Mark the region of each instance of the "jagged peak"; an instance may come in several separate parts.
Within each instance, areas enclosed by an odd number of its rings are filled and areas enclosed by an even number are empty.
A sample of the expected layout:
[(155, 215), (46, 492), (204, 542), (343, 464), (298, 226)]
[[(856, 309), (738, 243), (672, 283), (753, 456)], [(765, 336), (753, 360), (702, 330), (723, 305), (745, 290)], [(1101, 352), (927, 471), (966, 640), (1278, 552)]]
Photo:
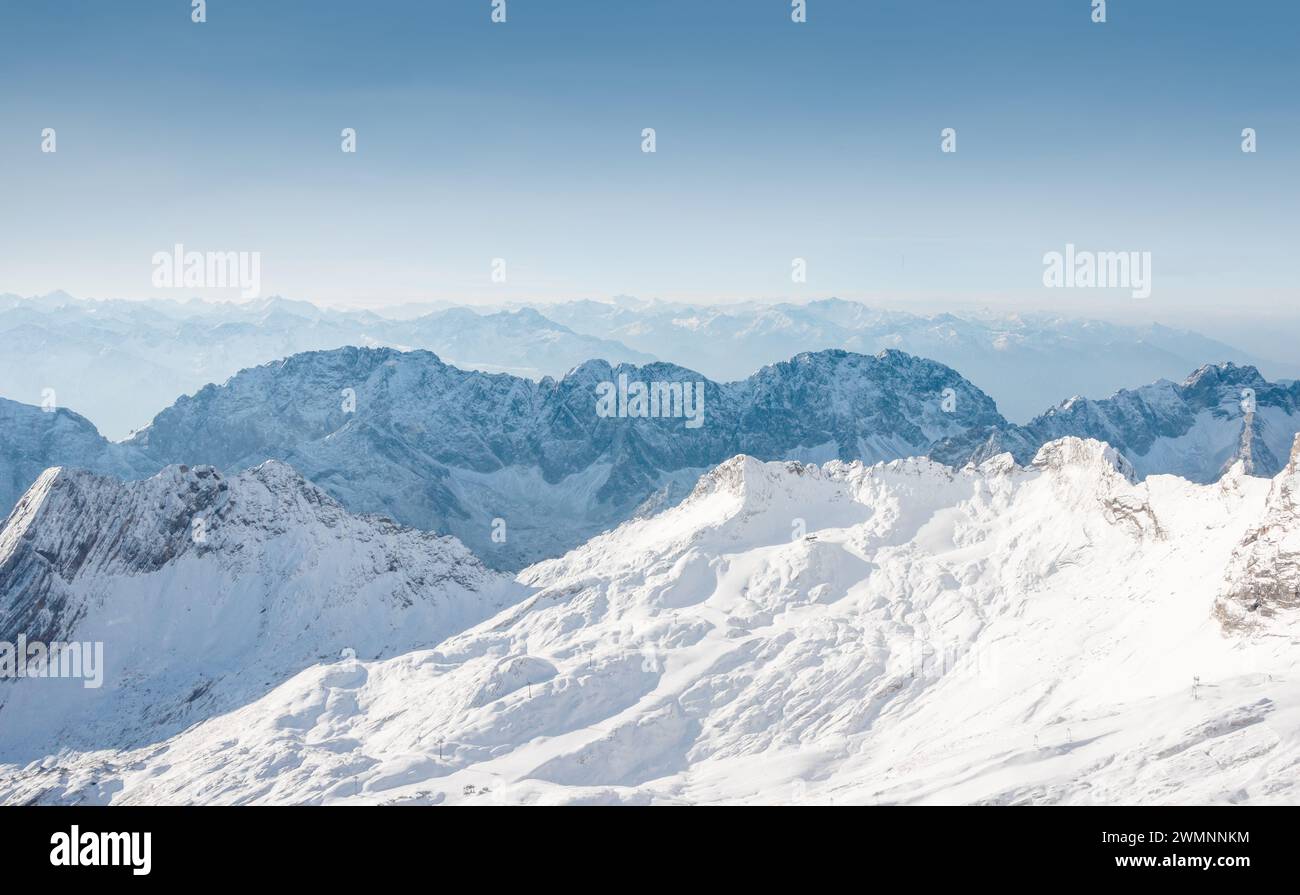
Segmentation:
[(269, 459), (240, 474), (240, 478), (249, 478), (268, 484), (283, 483), (315, 490), (320, 490), (299, 473), (293, 466), (281, 460)]
[[(411, 365), (437, 368), (448, 367), (436, 354), (425, 349), (408, 350), (385, 346), (349, 346), (335, 348), (300, 352), (273, 361), (240, 370), (227, 379), (224, 385), (213, 383), (204, 386), (197, 394), (214, 393), (261, 375), (295, 374), (299, 372), (342, 367), (354, 367), (362, 376), (386, 366)], [(183, 395), (176, 403), (182, 403), (188, 399)]]
[(792, 483), (798, 480), (819, 481), (826, 477), (826, 471), (820, 465), (793, 461), (763, 461), (747, 454), (738, 454), (719, 464), (701, 476), (682, 505), (691, 504), (715, 495), (724, 494), (740, 498), (747, 502), (766, 499), (783, 483)]
[(1229, 385), (1251, 385), (1267, 382), (1254, 365), (1241, 365), (1231, 362), (1223, 362), (1216, 364), (1206, 364), (1191, 373), (1181, 384), (1186, 388), (1194, 388), (1220, 384)]
[(47, 506), (61, 494), (71, 491), (93, 488), (121, 488), (123, 484), (120, 480), (81, 469), (64, 466), (52, 466), (43, 471), (18, 501), (10, 517), (10, 523), (22, 516), (30, 521), (40, 509)]
[(613, 374), (614, 368), (607, 360), (599, 358), (586, 360), (572, 368), (558, 381), (563, 384), (585, 384), (609, 380)]
[(1137, 477), (1132, 464), (1117, 450), (1104, 442), (1095, 439), (1067, 436), (1047, 443), (1040, 447), (1031, 462), (1032, 467), (1048, 470), (1062, 469), (1068, 467), (1095, 468), (1111, 474), (1117, 473), (1131, 483), (1136, 483)]
[(980, 474), (991, 477), (1008, 475), (1024, 468), (1017, 463), (1013, 454), (1007, 450), (983, 459), (977, 463), (973, 464)]
[(738, 454), (724, 461), (700, 477), (689, 499), (724, 491), (742, 496), (752, 484), (776, 472), (772, 467), (786, 467), (803, 471), (803, 465), (796, 463), (767, 463), (746, 454)]
[(1219, 481), (1221, 489), (1227, 490), (1239, 487), (1241, 479), (1248, 475), (1245, 460), (1240, 457), (1236, 457), (1228, 462)]
[(667, 361), (653, 361), (642, 365), (626, 363), (619, 364), (611, 369), (614, 375), (626, 374), (630, 378), (638, 378), (646, 380), (677, 381), (705, 381), (705, 376), (695, 371)]
[(892, 366), (900, 366), (904, 367), (920, 365), (936, 367), (945, 367), (942, 363), (914, 355), (896, 348), (886, 348), (871, 354), (841, 349), (828, 349), (800, 352), (788, 360), (769, 365), (769, 367), (816, 365), (849, 361), (884, 362)]
[(275, 361), (262, 366), (272, 368), (280, 366), (288, 369), (341, 359), (359, 361), (364, 366), (378, 367), (389, 362), (398, 362), (427, 363), (434, 366), (444, 366), (443, 361), (434, 353), (425, 349), (404, 350), (385, 346), (346, 346), (338, 348), (297, 353), (279, 361)]

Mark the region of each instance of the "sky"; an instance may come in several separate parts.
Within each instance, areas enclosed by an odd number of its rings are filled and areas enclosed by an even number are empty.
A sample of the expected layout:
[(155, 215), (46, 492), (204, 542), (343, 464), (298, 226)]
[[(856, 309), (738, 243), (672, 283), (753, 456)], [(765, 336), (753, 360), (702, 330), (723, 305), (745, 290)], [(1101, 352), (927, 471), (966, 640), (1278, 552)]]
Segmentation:
[[(477, 304), (634, 296), (684, 301), (804, 300), (834, 295), (917, 311), (974, 305), (1158, 318), (1172, 324), (1286, 315), (1299, 304), (1294, 272), (1300, 185), (1299, 3), (1289, 0), (1109, 0), (1104, 24), (1094, 23), (1091, 0), (808, 0), (806, 23), (792, 23), (790, 0), (506, 0), (507, 22), (492, 23), (492, 0), (368, 0), (364, 2), (209, 0), (206, 23), (191, 22), (191, 0), (0, 0), (0, 293), (39, 294), (59, 289), (86, 297), (238, 297), (238, 290), (157, 288), (153, 256), (181, 244), (189, 251), (259, 252), (261, 291), (336, 306), (374, 307), (427, 300)], [(1123, 289), (1045, 289), (1043, 256), (1070, 243), (1082, 250), (1151, 252), (1152, 295), (1140, 299)], [(1256, 129), (1258, 152), (1242, 153), (1242, 129)], [(356, 153), (341, 151), (343, 128), (356, 129)], [(941, 151), (942, 129), (956, 130), (956, 153)], [(43, 129), (54, 128), (57, 152), (42, 152)], [(656, 152), (643, 152), (643, 128), (655, 128)], [(806, 283), (791, 280), (793, 259), (805, 260)], [(494, 259), (504, 259), (505, 282), (493, 281)]]

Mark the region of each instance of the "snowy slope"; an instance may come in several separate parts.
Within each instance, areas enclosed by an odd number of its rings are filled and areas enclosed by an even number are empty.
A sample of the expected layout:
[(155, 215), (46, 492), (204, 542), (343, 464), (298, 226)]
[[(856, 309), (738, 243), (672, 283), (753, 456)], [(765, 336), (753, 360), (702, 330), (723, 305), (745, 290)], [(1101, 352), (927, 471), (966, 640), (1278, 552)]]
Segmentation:
[(530, 597), (435, 647), (385, 659), (317, 663), (243, 706), (159, 742), (122, 752), (71, 751), (28, 766), (1, 752), (0, 795), (5, 801), (538, 803), (543, 802), (706, 803), (755, 801), (865, 803), (992, 802), (1294, 802), (1300, 795), (1300, 630), (1278, 613), (1262, 633), (1222, 622), (1215, 600), (1249, 586), (1237, 566), (1255, 531), (1289, 506), (1290, 486), (1232, 471), (1213, 486), (1157, 475), (1139, 484), (1121, 455), (1097, 442), (1069, 438), (1046, 445), (1026, 468), (1003, 456), (957, 471), (924, 459), (816, 466), (733, 458), (703, 477), (687, 501), (654, 517), (631, 521), (519, 576)]
[(76, 680), (0, 681), (0, 751), (8, 760), (40, 753), (41, 745), (56, 742), (75, 749), (120, 747), (175, 733), (204, 718), (243, 705), (308, 665), (337, 657), (345, 647), (370, 660), (437, 643), (519, 599), (523, 588), (486, 569), (458, 541), (400, 527), (385, 519), (354, 516), (282, 463), (269, 462), (230, 479), (207, 467), (170, 467), (147, 481), (129, 483), (56, 467), (45, 472), (18, 504), (0, 534), (0, 642), (102, 641), (106, 666), (103, 688), (89, 689)]

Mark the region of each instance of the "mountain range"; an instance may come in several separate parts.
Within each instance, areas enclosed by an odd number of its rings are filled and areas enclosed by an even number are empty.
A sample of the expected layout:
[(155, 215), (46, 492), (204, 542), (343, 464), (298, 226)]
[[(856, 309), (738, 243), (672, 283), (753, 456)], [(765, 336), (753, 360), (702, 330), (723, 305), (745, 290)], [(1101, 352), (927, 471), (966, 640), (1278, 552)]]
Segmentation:
[(276, 297), (244, 302), (84, 300), (58, 293), (32, 298), (0, 294), (0, 396), (31, 405), (47, 400), (82, 413), (110, 439), (125, 438), (177, 398), (242, 370), (303, 352), (351, 346), (430, 350), (452, 366), (534, 378), (560, 377), (591, 358), (640, 366), (658, 360), (689, 367), (718, 382), (736, 381), (798, 353), (837, 349), (870, 355), (889, 348), (934, 359), (958, 370), (990, 396), (1009, 419), (1021, 423), (1067, 396), (1102, 398), (1128, 385), (1181, 376), (1208, 360), (1255, 366), (1274, 378), (1300, 376), (1300, 365), (1271, 362), (1199, 334), (1156, 325), (1130, 326), (1060, 316), (992, 313), (918, 315), (834, 299), (813, 302), (703, 306), (620, 298), (610, 302), (580, 301), (538, 306), (466, 307), (419, 304), (371, 311), (322, 309), (309, 303)]
[[(706, 473), (680, 505), (623, 524), (563, 556), (527, 568), (512, 583), (483, 569), (456, 543), (350, 514), (276, 462), (231, 479), (210, 468), (175, 468), (133, 485), (64, 470), (44, 473), (0, 532), (0, 574), (50, 582), (44, 607), (6, 605), (5, 627), (103, 642), (112, 672), (101, 690), (70, 681), (18, 681), (0, 689), (0, 800), (7, 803), (796, 804), (1294, 803), (1300, 754), (1297, 608), (1286, 593), (1295, 578), (1295, 547), (1276, 533), (1296, 531), (1300, 448), (1272, 482), (1233, 466), (1215, 485), (1158, 475), (1139, 482), (1120, 453), (1096, 441), (1066, 438), (1046, 443), (1026, 467), (1004, 454), (957, 470), (920, 457), (877, 464), (766, 462), (738, 455)], [(195, 544), (193, 517), (214, 520)]]
[(1207, 361), (1231, 362), (1263, 369), (1274, 377), (1300, 377), (1300, 365), (1263, 359), (1198, 333), (1153, 324), (1125, 325), (1059, 315), (985, 311), (920, 315), (831, 298), (801, 304), (748, 302), (734, 305), (692, 305), (622, 297), (611, 302), (571, 302), (539, 307), (547, 317), (582, 333), (610, 340), (672, 360), (684, 359), (709, 377), (723, 380), (744, 377), (757, 368), (800, 352), (836, 348), (869, 355), (890, 348), (935, 360), (954, 368), (996, 400), (1000, 410), (1011, 420), (1023, 422), (1070, 395), (1098, 399), (1135, 384), (1182, 377)]
[(653, 361), (655, 357), (610, 341), (575, 333), (529, 309), (482, 314), (463, 308), (446, 308), (411, 319), (391, 319), (368, 312), (325, 310), (305, 302), (271, 298), (242, 303), (190, 301), (88, 301), (58, 293), (38, 298), (0, 297), (0, 396), (35, 405), (50, 391), (58, 406), (73, 408), (89, 416), (106, 436), (118, 440), (141, 428), (179, 395), (191, 393), (211, 382), (222, 382), (238, 371), (302, 352), (352, 346), (384, 346), (428, 349), (465, 368), (504, 371), (531, 378), (562, 373), (588, 359), (601, 356), (616, 363)]
[[(941, 441), (1003, 422), (991, 400), (948, 367), (893, 351), (869, 357), (834, 351), (805, 355), (768, 367), (743, 382), (719, 384), (672, 364), (612, 367), (604, 361), (586, 362), (561, 379), (535, 380), (460, 370), (425, 352), (351, 348), (301, 355), (240, 373), (222, 386), (209, 386), (167, 409), (121, 449), (159, 464), (202, 462), (233, 472), (271, 458), (286, 462), (354, 511), (382, 513), (406, 524), (453, 534), (496, 568), (515, 568), (561, 553), (628, 518), (680, 500), (703, 471), (740, 452), (773, 459), (887, 459), (925, 453)], [(700, 426), (685, 417), (600, 416), (597, 394), (603, 383), (672, 383), (704, 392)]]
[[(231, 475), (273, 458), (288, 464), (354, 512), (384, 514), (405, 525), (455, 535), (494, 568), (514, 570), (573, 548), (603, 530), (678, 502), (706, 470), (740, 452), (766, 460), (871, 462), (926, 455), (957, 467), (1006, 452), (1026, 464), (1044, 443), (1066, 436), (1093, 438), (1113, 445), (1141, 477), (1166, 472), (1209, 483), (1240, 459), (1247, 474), (1273, 476), (1281, 469), (1300, 424), (1300, 383), (1269, 383), (1253, 368), (1228, 363), (1202, 367), (1181, 383), (1162, 381), (1097, 401), (1071, 398), (1022, 427), (1006, 421), (988, 396), (947, 366), (890, 350), (870, 357), (836, 350), (799, 355), (736, 383), (716, 383), (675, 365), (612, 366), (602, 361), (585, 362), (560, 379), (532, 379), (457, 369), (428, 352), (348, 348), (302, 354), (251, 369), (178, 400), (125, 443), (107, 443), (85, 420), (67, 411), (0, 403), (9, 424), (0, 434), (0, 513), (48, 466), (70, 466), (128, 478), (146, 476), (169, 464), (212, 465)], [(685, 417), (601, 416), (597, 397), (603, 383), (668, 383), (703, 389), (702, 417), (697, 428)]]
[(1069, 399), (1023, 426), (1005, 425), (987, 432), (971, 431), (931, 453), (946, 462), (976, 461), (1006, 451), (1026, 463), (1043, 443), (1069, 435), (1093, 438), (1111, 444), (1133, 465), (1138, 475), (1173, 474), (1198, 482), (1212, 482), (1240, 460), (1248, 474), (1273, 477), (1285, 466), (1294, 436), (1300, 429), (1300, 382), (1269, 382), (1254, 368), (1226, 363), (1202, 366), (1180, 383), (1164, 380), (1135, 389), (1125, 389), (1104, 400)]

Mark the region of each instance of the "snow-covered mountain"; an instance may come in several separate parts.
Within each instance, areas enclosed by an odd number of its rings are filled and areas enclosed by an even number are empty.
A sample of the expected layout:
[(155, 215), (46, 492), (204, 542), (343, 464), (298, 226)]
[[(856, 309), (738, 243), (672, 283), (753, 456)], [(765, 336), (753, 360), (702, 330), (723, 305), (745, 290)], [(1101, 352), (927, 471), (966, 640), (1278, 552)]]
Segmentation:
[(996, 400), (1001, 413), (1021, 423), (1069, 394), (1100, 398), (1134, 384), (1181, 376), (1207, 362), (1233, 362), (1265, 367), (1272, 376), (1300, 376), (1300, 365), (1267, 362), (1202, 334), (1156, 325), (1135, 326), (1046, 314), (979, 313), (922, 315), (881, 309), (838, 299), (793, 303), (704, 306), (622, 298), (612, 302), (572, 302), (541, 307), (542, 313), (576, 331), (619, 342), (670, 360), (686, 359), (704, 374), (722, 380), (742, 377), (760, 367), (800, 352), (836, 348), (870, 354), (889, 348), (936, 360), (956, 369)]
[[(7, 802), (733, 803), (737, 802), (934, 803), (1287, 803), (1300, 798), (1300, 655), (1295, 617), (1273, 613), (1263, 631), (1223, 621), (1222, 601), (1237, 605), (1261, 566), (1290, 553), (1255, 548), (1261, 528), (1292, 527), (1295, 464), (1274, 483), (1233, 470), (1213, 486), (1160, 475), (1137, 484), (1121, 455), (1101, 443), (1069, 438), (1046, 444), (1026, 468), (1004, 455), (957, 471), (922, 458), (873, 465), (766, 463), (738, 456), (703, 476), (686, 501), (650, 518), (633, 520), (567, 554), (523, 571), (529, 597), (432, 648), (374, 660), (320, 662), (187, 730), (122, 750), (67, 749), (51, 738), (40, 761), (0, 748), (0, 800)], [(43, 682), (23, 681), (12, 688), (34, 701)]]
[[(872, 461), (924, 454), (935, 445), (968, 432), (1007, 425), (990, 399), (955, 372), (940, 364), (891, 351), (873, 357), (833, 351), (798, 356), (737, 383), (717, 384), (675, 365), (617, 366), (589, 360), (561, 379), (529, 379), (457, 369), (428, 352), (349, 348), (304, 354), (242, 372), (227, 382), (180, 399), (126, 445), (161, 464), (198, 462), (234, 472), (272, 458), (285, 461), (354, 511), (382, 513), (408, 525), (454, 534), (494, 567), (515, 569), (576, 546), (598, 532), (684, 497), (701, 472), (738, 453), (773, 459)], [(602, 416), (597, 402), (603, 383), (675, 384), (688, 397), (702, 386), (701, 416)]]
[[(1022, 427), (1008, 423), (985, 393), (944, 365), (889, 350), (870, 357), (835, 350), (801, 355), (735, 383), (715, 383), (675, 365), (617, 366), (588, 360), (560, 379), (533, 379), (458, 369), (428, 352), (348, 348), (308, 353), (243, 371), (224, 384), (181, 398), (128, 442), (108, 443), (77, 414), (0, 402), (0, 514), (49, 465), (66, 465), (126, 477), (146, 476), (170, 463), (210, 464), (232, 474), (274, 458), (288, 463), (355, 512), (381, 513), (410, 526), (456, 535), (493, 567), (512, 569), (562, 553), (609, 527), (680, 501), (700, 474), (738, 452), (769, 460), (885, 460), (926, 454), (955, 467), (1007, 452), (1027, 464), (1044, 443), (1070, 435), (1106, 441), (1132, 464), (1139, 477), (1170, 472), (1198, 482), (1212, 482), (1239, 459), (1248, 474), (1272, 476), (1280, 470), (1300, 425), (1300, 382), (1270, 383), (1253, 367), (1206, 365), (1180, 383), (1162, 381), (1099, 400), (1071, 398)], [(686, 389), (703, 382), (704, 400), (698, 428), (685, 418), (602, 417), (597, 410), (598, 388), (621, 379), (630, 383), (671, 383)]]
[(615, 342), (574, 332), (527, 309), (482, 314), (466, 309), (444, 309), (412, 319), (392, 319), (367, 312), (320, 309), (306, 302), (272, 298), (243, 303), (217, 303), (198, 301), (86, 301), (58, 293), (38, 298), (0, 297), (0, 396), (30, 404), (39, 403), (47, 389), (52, 389), (60, 405), (71, 407), (93, 420), (104, 434), (117, 440), (141, 427), (179, 395), (191, 393), (211, 382), (222, 382), (237, 371), (305, 351), (352, 346), (385, 346), (428, 349), (463, 368), (505, 371), (528, 377), (559, 374), (590, 358), (603, 357), (615, 362), (644, 363), (656, 358)]
[[(249, 370), (179, 400), (127, 443), (107, 443), (85, 419), (65, 410), (52, 411), (0, 401), (0, 514), (49, 465), (65, 465), (126, 477), (144, 477), (171, 463), (210, 464), (232, 474), (274, 458), (288, 463), (355, 512), (380, 513), (415, 527), (456, 535), (495, 568), (512, 569), (565, 552), (601, 531), (681, 500), (701, 473), (738, 452), (769, 460), (885, 460), (926, 454), (955, 467), (1007, 452), (1027, 464), (1044, 443), (1066, 436), (1093, 438), (1115, 446), (1141, 476), (1171, 473), (1199, 482), (1213, 481), (1240, 459), (1247, 474), (1273, 476), (1281, 469), (1300, 424), (1300, 382), (1270, 383), (1253, 367), (1206, 365), (1180, 383), (1162, 381), (1099, 400), (1072, 398), (1022, 427), (1007, 422), (984, 392), (944, 365), (889, 350), (870, 357), (835, 350), (801, 355), (735, 383), (715, 383), (675, 365), (618, 366), (588, 360), (560, 379), (537, 380), (457, 369), (428, 352), (348, 348), (306, 353)], [(597, 410), (600, 387), (620, 381), (704, 386), (699, 427), (686, 418), (603, 417)]]
[(47, 409), (0, 398), (0, 518), (7, 514), (17, 500), (46, 468), (64, 465), (128, 478), (144, 472), (152, 464), (133, 448), (107, 441), (88, 420), (65, 408), (51, 406)]
[(1165, 380), (1098, 400), (1070, 398), (1024, 426), (999, 427), (987, 432), (969, 432), (934, 450), (933, 455), (945, 462), (959, 462), (972, 457), (977, 460), (1008, 450), (1021, 462), (1027, 462), (1042, 444), (1069, 435), (1100, 440), (1112, 445), (1133, 465), (1138, 475), (1174, 474), (1199, 482), (1212, 482), (1240, 460), (1248, 474), (1272, 477), (1284, 467), (1296, 432), (1300, 432), (1300, 382), (1269, 382), (1253, 367), (1227, 363), (1202, 366), (1179, 384)]
[(103, 642), (103, 688), (85, 688), (81, 680), (38, 680), (35, 687), (0, 680), (0, 755), (25, 764), (51, 742), (87, 751), (148, 743), (246, 703), (308, 666), (337, 658), (345, 648), (368, 660), (399, 655), (469, 627), (519, 599), (526, 590), (498, 573), (490, 572), (456, 540), (397, 526), (388, 520), (352, 515), (287, 466), (272, 461), (229, 479), (210, 467), (170, 467), (148, 480), (130, 483), (79, 471), (51, 468), (24, 495), (0, 532), (0, 642)]

